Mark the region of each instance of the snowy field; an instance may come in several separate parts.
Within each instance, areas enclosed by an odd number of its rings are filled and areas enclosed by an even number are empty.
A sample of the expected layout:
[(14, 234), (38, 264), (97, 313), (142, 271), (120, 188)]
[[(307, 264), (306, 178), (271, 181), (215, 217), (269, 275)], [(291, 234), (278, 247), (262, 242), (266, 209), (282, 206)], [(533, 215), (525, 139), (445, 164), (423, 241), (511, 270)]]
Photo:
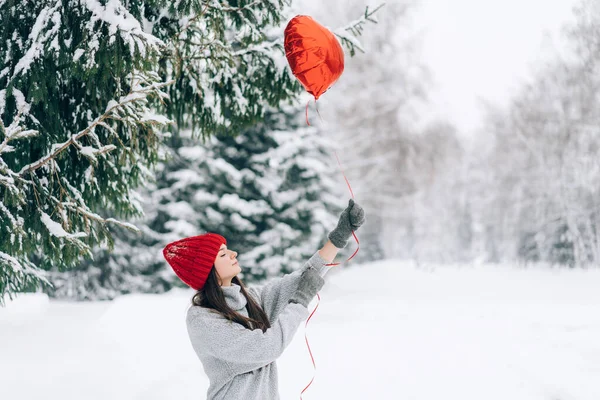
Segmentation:
[[(304, 339), (305, 330), (317, 365), (315, 380), (302, 399), (537, 400), (600, 400), (600, 270), (558, 270), (469, 267), (416, 268), (411, 264), (387, 261), (356, 267), (346, 267), (329, 273), (319, 308), (306, 329), (303, 323), (293, 342), (278, 362), (282, 400), (297, 399), (314, 374)], [(185, 328), (184, 316), (192, 291), (178, 290), (162, 295), (126, 295), (112, 302), (74, 303), (51, 301), (40, 295), (22, 296), (0, 310), (0, 398), (11, 400), (204, 399), (208, 382), (189, 342)]]

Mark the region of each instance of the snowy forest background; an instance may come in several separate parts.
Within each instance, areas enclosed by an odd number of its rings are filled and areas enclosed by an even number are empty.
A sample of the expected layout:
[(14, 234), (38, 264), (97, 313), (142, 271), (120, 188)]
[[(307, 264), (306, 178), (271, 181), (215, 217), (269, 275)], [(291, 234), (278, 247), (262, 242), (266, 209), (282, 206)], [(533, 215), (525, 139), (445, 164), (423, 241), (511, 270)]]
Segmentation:
[[(323, 244), (350, 196), (332, 151), (336, 149), (357, 200), (367, 211), (367, 222), (358, 235), (362, 244), (355, 263), (394, 258), (426, 263), (498, 263), (558, 265), (583, 268), (600, 265), (600, 163), (598, 159), (600, 104), (600, 3), (584, 0), (574, 10), (576, 23), (565, 28), (570, 53), (555, 55), (505, 108), (488, 103), (485, 117), (473, 143), (466, 145), (452, 122), (430, 116), (432, 76), (419, 58), (419, 37), (410, 26), (417, 2), (393, 0), (371, 16), (378, 2), (365, 9), (365, 1), (334, 1), (316, 5), (266, 1), (60, 0), (28, 1), (0, 0), (0, 301), (10, 293), (41, 290), (53, 297), (81, 300), (112, 299), (123, 293), (160, 293), (182, 285), (162, 258), (162, 249), (168, 242), (207, 231), (220, 231), (239, 254), (243, 280), (251, 283), (292, 271)], [(310, 99), (290, 72), (281, 47), (286, 21), (302, 11), (334, 30), (346, 47), (346, 70), (338, 82), (318, 101), (321, 122), (311, 101), (308, 113), (312, 126), (305, 123), (305, 105)], [(353, 252), (352, 243), (339, 258)]]

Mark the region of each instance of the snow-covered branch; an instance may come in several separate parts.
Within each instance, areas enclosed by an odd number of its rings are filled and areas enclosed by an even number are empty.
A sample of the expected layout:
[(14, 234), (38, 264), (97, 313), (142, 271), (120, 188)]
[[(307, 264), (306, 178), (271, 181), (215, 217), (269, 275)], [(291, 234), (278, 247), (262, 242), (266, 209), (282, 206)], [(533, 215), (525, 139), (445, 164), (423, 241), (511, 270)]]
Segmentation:
[(283, 46), (283, 39), (271, 42), (265, 42), (258, 45), (249, 47), (232, 53), (233, 56), (240, 57), (249, 53), (256, 52), (265, 53), (279, 46)]
[(378, 23), (375, 13), (381, 9), (386, 4), (384, 3), (369, 11), (369, 6), (367, 6), (363, 15), (359, 18), (347, 24), (346, 26), (333, 30), (334, 34), (339, 37), (343, 45), (349, 48), (352, 57), (355, 53), (355, 48), (364, 53), (364, 50), (361, 44), (358, 40), (357, 37), (361, 35), (364, 29), (363, 25), (367, 22)]
[[(38, 268), (25, 257), (14, 257), (4, 252), (0, 251), (0, 280), (9, 283), (6, 292), (8, 294), (8, 298), (12, 300), (13, 293), (19, 289), (18, 283), (32, 282), (34, 280), (41, 282), (49, 286), (53, 286), (46, 277), (46, 272)], [(4, 296), (0, 296), (0, 306), (4, 305), (5, 300)]]
[[(143, 86), (136, 83), (130, 93), (125, 96), (120, 97), (117, 101), (113, 100), (109, 101), (105, 112), (94, 120), (90, 125), (70, 138), (66, 142), (54, 144), (49, 154), (38, 160), (25, 166), (19, 171), (19, 175), (23, 176), (28, 173), (36, 170), (44, 165), (70, 146), (75, 145), (83, 155), (89, 158), (95, 154), (103, 154), (113, 149), (114, 147), (107, 146), (97, 149), (79, 146), (77, 144), (77, 140), (93, 132), (97, 126), (107, 126), (106, 121), (112, 119), (116, 119), (129, 122), (152, 122), (158, 124), (167, 124), (173, 122), (165, 118), (148, 118), (148, 111), (144, 108), (143, 112), (130, 106), (130, 104), (145, 103), (149, 95), (157, 93), (161, 98), (167, 95), (159, 89), (172, 84), (172, 80), (168, 82), (153, 83), (146, 86)], [(125, 119), (118, 113), (130, 114)]]
[(23, 139), (29, 137), (37, 136), (40, 133), (36, 130), (26, 129), (20, 125), (21, 122), (22, 112), (19, 112), (15, 117), (12, 123), (6, 128), (0, 118), (0, 131), (3, 135), (4, 139), (0, 145), (0, 155), (6, 153), (14, 151), (13, 147), (8, 144), (14, 140)]
[(112, 218), (104, 218), (90, 210), (83, 200), (81, 194), (66, 181), (63, 181), (69, 189), (71, 193), (65, 193), (76, 199), (77, 203), (70, 201), (61, 201), (55, 197), (50, 198), (58, 208), (64, 207), (65, 208), (81, 215), (86, 218), (105, 225), (110, 223), (130, 230), (139, 234), (140, 231), (137, 227), (129, 223)]
[(53, 44), (56, 40), (61, 23), (61, 15), (63, 11), (61, 1), (57, 1), (51, 5), (42, 9), (38, 15), (29, 37), (28, 49), (24, 56), (16, 63), (11, 80), (15, 78), (20, 74), (25, 74), (29, 69), (32, 63), (43, 54), (43, 52), (48, 43)]
[(218, 2), (214, 1), (208, 3), (207, 6), (210, 8), (223, 12), (238, 12), (246, 10), (247, 11), (252, 11), (255, 6), (262, 3), (265, 3), (265, 0), (258, 0), (241, 7), (234, 7), (226, 6)]

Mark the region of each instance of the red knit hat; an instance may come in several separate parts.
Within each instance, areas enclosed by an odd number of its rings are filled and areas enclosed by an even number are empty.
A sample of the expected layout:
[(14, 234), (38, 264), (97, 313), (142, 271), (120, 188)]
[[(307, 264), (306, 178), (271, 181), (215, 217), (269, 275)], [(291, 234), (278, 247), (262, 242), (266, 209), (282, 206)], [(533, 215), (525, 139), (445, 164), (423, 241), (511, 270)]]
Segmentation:
[(221, 245), (227, 243), (225, 238), (219, 234), (211, 233), (185, 238), (168, 244), (163, 250), (163, 255), (174, 271), (177, 276), (187, 285), (196, 290), (201, 289), (204, 285), (212, 268)]

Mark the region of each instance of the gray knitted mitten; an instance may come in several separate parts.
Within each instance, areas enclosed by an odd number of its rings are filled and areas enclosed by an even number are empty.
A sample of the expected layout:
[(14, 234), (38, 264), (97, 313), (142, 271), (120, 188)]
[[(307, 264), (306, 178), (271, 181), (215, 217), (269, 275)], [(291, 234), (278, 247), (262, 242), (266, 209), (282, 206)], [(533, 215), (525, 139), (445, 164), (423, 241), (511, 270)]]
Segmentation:
[(289, 303), (296, 303), (301, 304), (308, 308), (309, 303), (324, 285), (325, 281), (320, 275), (316, 268), (311, 266), (304, 271), (301, 276), (299, 285), (295, 293), (290, 297)]
[(363, 208), (351, 199), (350, 198), (348, 207), (341, 213), (337, 227), (329, 233), (328, 238), (334, 245), (336, 247), (340, 249), (346, 246), (350, 237), (351, 237), (353, 231), (357, 230), (365, 221), (365, 213)]

